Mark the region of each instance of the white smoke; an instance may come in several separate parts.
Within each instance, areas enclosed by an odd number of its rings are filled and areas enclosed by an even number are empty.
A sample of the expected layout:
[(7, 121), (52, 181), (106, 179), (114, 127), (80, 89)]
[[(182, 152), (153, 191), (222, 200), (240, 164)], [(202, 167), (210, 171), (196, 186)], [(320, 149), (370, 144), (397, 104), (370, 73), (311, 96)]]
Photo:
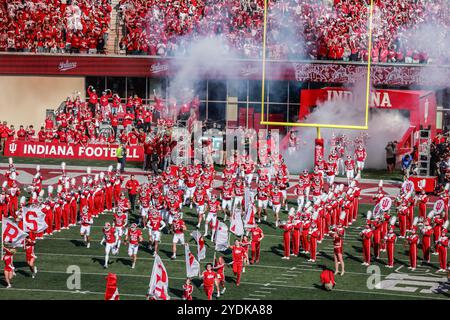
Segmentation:
[[(324, 140), (325, 158), (326, 161), (331, 148), (330, 141), (333, 136), (338, 136), (344, 133), (352, 142), (357, 137), (365, 133), (369, 136), (366, 142), (366, 149), (368, 156), (366, 162), (366, 167), (377, 169), (385, 168), (385, 147), (389, 141), (400, 140), (410, 125), (409, 119), (401, 114), (398, 110), (377, 110), (371, 109), (369, 113), (369, 127), (368, 131), (362, 130), (332, 129), (321, 129), (321, 136)], [(327, 101), (318, 105), (316, 109), (312, 112), (304, 122), (309, 123), (353, 125), (363, 126), (365, 122), (365, 112), (364, 108), (365, 104), (365, 100), (361, 90), (354, 88), (352, 91), (353, 99), (349, 100), (340, 99)], [(316, 128), (311, 128), (302, 127), (297, 130), (297, 136), (301, 142), (297, 152), (292, 155), (285, 151), (285, 160), (290, 169), (291, 173), (298, 173), (305, 169), (311, 169), (314, 161), (314, 142), (317, 136)], [(353, 156), (354, 152), (354, 146), (346, 148), (346, 152)]]

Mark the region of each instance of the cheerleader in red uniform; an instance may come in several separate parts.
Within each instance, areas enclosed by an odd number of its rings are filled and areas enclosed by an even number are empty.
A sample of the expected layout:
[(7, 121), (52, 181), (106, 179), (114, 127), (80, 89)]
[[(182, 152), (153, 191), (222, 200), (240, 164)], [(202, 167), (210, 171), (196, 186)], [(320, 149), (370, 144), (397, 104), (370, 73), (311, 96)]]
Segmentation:
[(191, 283), (190, 277), (185, 280), (185, 284), (183, 286), (183, 300), (192, 300), (193, 286)]
[(30, 237), (27, 237), (24, 243), (24, 248), (26, 255), (26, 261), (29, 267), (32, 274), (32, 278), (34, 279), (37, 273), (37, 268), (35, 265), (35, 259), (37, 258), (34, 251), (36, 241), (31, 239)]
[(15, 275), (13, 261), (13, 257), (16, 252), (17, 251), (13, 248), (9, 248), (5, 246), (4, 245), (3, 252), (3, 260), (5, 264), (4, 271), (4, 275), (7, 286), (6, 288), (11, 288), (11, 281), (12, 279)]

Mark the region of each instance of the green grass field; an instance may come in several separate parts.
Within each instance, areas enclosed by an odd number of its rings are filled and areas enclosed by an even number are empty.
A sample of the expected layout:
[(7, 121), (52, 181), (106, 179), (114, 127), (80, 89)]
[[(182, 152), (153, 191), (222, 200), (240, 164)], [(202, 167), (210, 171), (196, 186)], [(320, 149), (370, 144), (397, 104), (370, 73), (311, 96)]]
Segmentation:
[[(38, 241), (36, 247), (38, 274), (33, 280), (26, 265), (24, 252), (20, 249), (15, 257), (15, 263), (17, 276), (13, 279), (13, 289), (0, 288), (0, 299), (103, 299), (106, 281), (105, 277), (109, 271), (118, 275), (118, 286), (121, 299), (145, 299), (153, 263), (153, 258), (147, 249), (140, 247), (136, 269), (131, 269), (126, 247), (122, 245), (119, 254), (110, 258), (110, 266), (108, 270), (103, 269), (104, 249), (100, 244), (102, 236), (101, 228), (105, 221), (112, 221), (112, 216), (108, 213), (97, 218), (91, 233), (93, 239), (90, 250), (82, 245), (78, 226)], [(293, 257), (289, 261), (281, 260), (282, 252), (282, 231), (274, 228), (272, 215), (262, 226), (266, 236), (262, 243), (261, 262), (247, 267), (240, 286), (236, 288), (231, 268), (225, 270), (227, 290), (219, 299), (284, 299), (449, 299), (449, 286), (438, 282), (439, 287), (437, 293), (423, 293), (421, 285), (413, 292), (379, 289), (368, 289), (367, 282), (369, 275), (361, 264), (361, 242), (359, 238), (359, 226), (364, 220), (360, 212), (359, 222), (347, 229), (344, 245), (344, 256), (346, 267), (346, 275), (336, 277), (337, 286), (333, 292), (326, 292), (318, 287), (321, 264), (334, 268), (332, 241), (327, 237), (319, 246), (320, 253), (316, 263), (307, 262), (307, 256)], [(170, 260), (172, 235), (163, 234), (160, 254), (168, 271), (170, 292), (172, 299), (179, 299), (182, 294), (182, 285), (186, 275), (185, 271), (184, 248), (178, 245), (177, 261)], [(396, 248), (396, 260), (394, 269), (385, 268), (386, 254), (382, 252), (382, 261), (373, 263), (380, 266), (382, 281), (391, 273), (407, 273), (408, 254), (403, 246), (403, 240), (399, 239)], [(432, 266), (425, 269), (418, 268), (415, 272), (409, 271), (408, 275), (423, 277), (420, 281), (426, 281), (443, 279), (446, 275), (436, 274), (437, 266), (437, 256), (432, 256)], [(70, 290), (66, 284), (70, 275), (66, 269), (75, 265), (81, 269), (81, 290)], [(195, 229), (196, 221), (192, 210), (186, 210), (185, 219), (190, 232)], [(206, 299), (203, 290), (199, 287), (202, 280), (194, 279), (194, 299)], [(207, 261), (211, 261), (214, 254), (214, 245), (208, 240), (207, 259), (201, 262), (202, 269)], [(186, 234), (186, 240), (191, 240), (191, 251), (196, 253), (195, 242)], [(360, 205), (360, 211), (364, 212), (369, 209), (369, 205)], [(229, 251), (224, 255), (227, 262), (231, 261)], [(147, 229), (143, 233), (147, 241)], [(4, 283), (2, 275), (0, 282)]]

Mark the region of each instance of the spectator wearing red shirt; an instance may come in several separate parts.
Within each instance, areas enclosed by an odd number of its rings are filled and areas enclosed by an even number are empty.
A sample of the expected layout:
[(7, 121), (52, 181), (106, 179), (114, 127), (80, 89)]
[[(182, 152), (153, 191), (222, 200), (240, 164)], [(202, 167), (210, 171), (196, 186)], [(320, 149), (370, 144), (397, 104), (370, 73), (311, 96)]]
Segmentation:
[(45, 121), (45, 129), (48, 130), (52, 130), (54, 127), (54, 123), (50, 116), (48, 116)]
[(334, 272), (326, 267), (324, 267), (324, 269), (321, 274), (320, 276), (322, 285), (325, 290), (330, 291), (334, 288), (336, 283), (335, 284)]
[(45, 142), (46, 140), (47, 133), (46, 132), (44, 128), (45, 127), (41, 127), (41, 128), (38, 133), (38, 141), (41, 142)]
[(131, 175), (129, 180), (126, 182), (125, 186), (128, 191), (128, 194), (131, 206), (131, 211), (133, 212), (135, 208), (135, 203), (137, 192), (138, 194), (139, 182), (136, 180), (134, 175)]
[(19, 128), (19, 130), (17, 132), (17, 139), (20, 141), (25, 141), (26, 137), (26, 132), (22, 124)]
[(114, 137), (117, 137), (118, 123), (118, 118), (115, 112), (112, 112), (110, 116), (110, 122), (114, 132)]
[(35, 131), (33, 125), (31, 125), (27, 128), (26, 133), (26, 140), (29, 141), (33, 140), (35, 135)]
[(130, 146), (136, 146), (138, 143), (138, 135), (134, 127), (128, 134), (128, 142)]

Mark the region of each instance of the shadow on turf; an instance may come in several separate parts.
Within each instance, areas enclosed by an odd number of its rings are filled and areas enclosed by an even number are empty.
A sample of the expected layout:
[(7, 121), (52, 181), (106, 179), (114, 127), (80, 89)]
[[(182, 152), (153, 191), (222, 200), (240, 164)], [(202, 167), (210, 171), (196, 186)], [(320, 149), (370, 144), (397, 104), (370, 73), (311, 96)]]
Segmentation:
[(278, 246), (273, 246), (271, 247), (271, 251), (275, 254), (281, 257), (285, 256), (284, 255), (284, 249), (282, 245), (280, 244), (276, 245)]
[(84, 242), (80, 240), (71, 240), (69, 241), (77, 247), (85, 246)]

